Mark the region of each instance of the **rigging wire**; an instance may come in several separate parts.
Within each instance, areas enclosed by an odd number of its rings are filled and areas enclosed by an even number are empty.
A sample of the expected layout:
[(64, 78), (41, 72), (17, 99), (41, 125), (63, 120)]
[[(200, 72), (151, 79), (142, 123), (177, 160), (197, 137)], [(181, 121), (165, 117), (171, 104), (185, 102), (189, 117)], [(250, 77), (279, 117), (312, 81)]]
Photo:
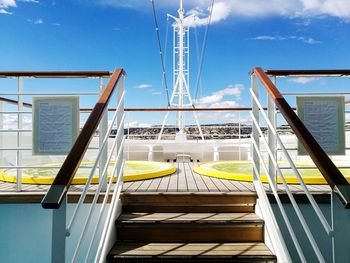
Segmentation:
[[(196, 56), (196, 60), (198, 67), (199, 65), (200, 57), (199, 50), (198, 33), (197, 27), (194, 27), (194, 34), (195, 42)], [(200, 94), (202, 94), (202, 81), (200, 78), (199, 86)], [(196, 24), (196, 16), (194, 16), (194, 21)]]
[[(198, 90), (200, 82), (202, 72), (202, 68), (204, 60), (204, 55), (206, 47), (208, 33), (209, 27), (211, 23), (212, 14), (215, 1), (216, 0), (212, 0), (210, 11), (210, 14), (208, 18), (207, 26), (205, 32), (203, 45), (202, 47), (200, 60), (197, 77), (196, 82), (196, 88), (195, 97), (194, 101), (197, 101), (198, 94)], [(193, 106), (194, 108), (194, 105)]]
[(156, 16), (155, 0), (151, 0), (152, 5), (152, 9), (154, 18), (155, 28), (156, 31), (158, 44), (160, 55), (162, 70), (162, 78), (164, 81), (167, 98), (168, 103), (168, 107), (170, 107), (170, 100), (167, 82), (165, 66), (165, 62), (163, 54), (162, 49), (160, 38), (158, 22), (157, 15)]
[[(167, 16), (166, 30), (165, 34), (164, 49), (164, 54), (163, 61), (164, 67), (166, 70), (166, 64), (167, 52), (168, 35), (169, 27), (169, 17)], [(162, 73), (162, 87), (166, 86), (165, 85), (165, 81), (166, 79), (164, 75)], [(170, 105), (170, 102), (168, 98), (168, 105)], [(166, 71), (165, 69), (165, 73)], [(167, 89), (167, 86), (166, 87)]]

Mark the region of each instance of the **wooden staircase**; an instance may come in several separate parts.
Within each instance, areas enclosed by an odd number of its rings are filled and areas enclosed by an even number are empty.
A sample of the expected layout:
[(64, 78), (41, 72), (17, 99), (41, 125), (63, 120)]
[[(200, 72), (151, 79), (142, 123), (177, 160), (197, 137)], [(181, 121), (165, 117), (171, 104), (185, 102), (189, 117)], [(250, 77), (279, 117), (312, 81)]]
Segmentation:
[(123, 212), (116, 222), (118, 240), (108, 255), (108, 262), (217, 262), (276, 262), (276, 258), (264, 243), (264, 222), (253, 213), (256, 200), (256, 195), (252, 193), (167, 193), (124, 193), (122, 196)]

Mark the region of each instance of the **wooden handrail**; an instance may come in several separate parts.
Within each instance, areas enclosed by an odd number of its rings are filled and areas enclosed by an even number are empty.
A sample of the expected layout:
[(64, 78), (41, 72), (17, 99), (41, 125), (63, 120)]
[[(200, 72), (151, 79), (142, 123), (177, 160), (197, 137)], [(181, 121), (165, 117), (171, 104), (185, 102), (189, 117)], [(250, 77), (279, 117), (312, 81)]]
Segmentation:
[[(17, 105), (18, 103), (18, 101), (16, 100), (6, 98), (2, 97), (0, 97), (0, 102), (5, 102), (11, 104)], [(32, 106), (32, 104), (28, 103), (23, 103), (24, 108), (25, 107), (27, 107), (31, 108)]]
[(285, 99), (272, 82), (268, 76), (263, 70), (264, 69), (258, 67), (253, 69), (253, 73), (260, 81), (274, 101), (277, 107), (286, 120), (289, 125), (310, 156), (313, 161), (320, 171), (331, 188), (335, 190), (339, 195), (346, 208), (350, 208), (350, 196), (343, 186), (349, 184), (346, 179), (312, 135)]
[(350, 76), (350, 70), (348, 69), (331, 69), (333, 70), (325, 69), (321, 69), (319, 70), (267, 70), (264, 72), (268, 75), (273, 76), (282, 76), (280, 77), (287, 76), (294, 77), (301, 76), (331, 76), (329, 77), (336, 76)]
[(61, 167), (49, 190), (41, 203), (43, 208), (55, 209), (59, 208), (77, 171), (90, 142), (93, 137), (111, 97), (121, 77), (125, 74), (123, 69), (116, 69), (113, 73), (108, 83), (104, 89), (83, 128)]
[(0, 71), (0, 78), (13, 77), (24, 77), (45, 78), (74, 78), (95, 77), (108, 77), (112, 74), (108, 71)]

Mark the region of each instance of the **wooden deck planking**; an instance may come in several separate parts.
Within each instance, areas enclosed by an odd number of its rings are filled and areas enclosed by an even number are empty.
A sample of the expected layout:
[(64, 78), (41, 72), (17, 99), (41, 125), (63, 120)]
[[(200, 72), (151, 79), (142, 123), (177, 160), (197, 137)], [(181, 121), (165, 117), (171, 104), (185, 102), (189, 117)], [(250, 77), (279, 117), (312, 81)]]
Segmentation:
[(153, 179), (147, 190), (149, 192), (156, 192), (158, 188), (161, 181), (161, 178), (157, 178)]
[(209, 178), (211, 179), (213, 183), (217, 188), (220, 192), (227, 192), (229, 191), (228, 187), (224, 186), (226, 185), (224, 184), (220, 181), (220, 179), (212, 177)]
[(193, 171), (193, 163), (190, 163), (189, 166), (191, 168), (191, 172), (195, 181), (199, 192), (208, 192), (209, 190), (206, 184), (205, 184), (202, 176), (198, 174)]
[(135, 181), (127, 190), (127, 192), (133, 192), (137, 191), (137, 190), (139, 187), (143, 182), (144, 181)]
[(179, 173), (178, 166), (176, 166), (177, 169), (175, 173), (170, 176), (170, 180), (168, 185), (167, 192), (177, 192), (178, 190), (178, 175)]
[(168, 188), (170, 179), (171, 176), (163, 176), (161, 179), (161, 181), (157, 190), (159, 192), (166, 192)]
[(198, 192), (198, 188), (192, 173), (192, 170), (188, 162), (183, 164), (184, 168), (184, 171), (187, 183), (188, 189), (188, 191), (193, 192)]
[(142, 183), (137, 190), (137, 192), (143, 192), (147, 191), (153, 180), (154, 179), (150, 179), (148, 180), (143, 180)]
[[(244, 182), (229, 180), (214, 178), (197, 174), (193, 170), (194, 163), (186, 163), (188, 162), (180, 163), (174, 163), (178, 169), (173, 175), (147, 180), (123, 183), (123, 191), (128, 192), (207, 192), (255, 192), (253, 183), (249, 182)], [(22, 192), (47, 192), (49, 188), (49, 185), (36, 185), (22, 184)], [(326, 185), (306, 185), (311, 192), (324, 193), (329, 193), (331, 189)], [(0, 182), (0, 192), (16, 192), (16, 184), (12, 183)], [(72, 185), (69, 190), (71, 192), (82, 192), (84, 185)], [(293, 192), (303, 192), (301, 185), (289, 185), (290, 190)], [(278, 192), (285, 192), (285, 187), (279, 183), (278, 188)], [(89, 192), (95, 191), (98, 185), (93, 185), (89, 188)], [(264, 188), (269, 192), (269, 186), (264, 183)]]
[(189, 189), (186, 178), (184, 166), (185, 163), (178, 162), (178, 192), (185, 192), (189, 191)]

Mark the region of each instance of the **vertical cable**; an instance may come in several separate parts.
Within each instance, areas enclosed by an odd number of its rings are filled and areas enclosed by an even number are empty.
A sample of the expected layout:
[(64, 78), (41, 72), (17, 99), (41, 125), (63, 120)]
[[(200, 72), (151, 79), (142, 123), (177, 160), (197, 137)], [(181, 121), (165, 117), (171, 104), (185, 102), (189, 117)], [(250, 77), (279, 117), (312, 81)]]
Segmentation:
[(155, 26), (157, 37), (158, 44), (160, 55), (162, 70), (162, 74), (164, 81), (167, 98), (168, 104), (168, 108), (170, 105), (170, 100), (168, 88), (166, 74), (164, 59), (160, 38), (159, 31), (158, 23), (155, 6), (155, 1), (153, 0), (151, 0)]
[(211, 8), (210, 10), (210, 14), (208, 18), (208, 21), (207, 26), (205, 32), (203, 46), (201, 51), (201, 55), (200, 60), (198, 71), (196, 82), (196, 86), (195, 99), (194, 101), (196, 101), (198, 96), (198, 89), (201, 77), (202, 72), (202, 68), (204, 60), (204, 55), (206, 47), (208, 32), (211, 21), (213, 9), (215, 1), (216, 0), (212, 0)]

